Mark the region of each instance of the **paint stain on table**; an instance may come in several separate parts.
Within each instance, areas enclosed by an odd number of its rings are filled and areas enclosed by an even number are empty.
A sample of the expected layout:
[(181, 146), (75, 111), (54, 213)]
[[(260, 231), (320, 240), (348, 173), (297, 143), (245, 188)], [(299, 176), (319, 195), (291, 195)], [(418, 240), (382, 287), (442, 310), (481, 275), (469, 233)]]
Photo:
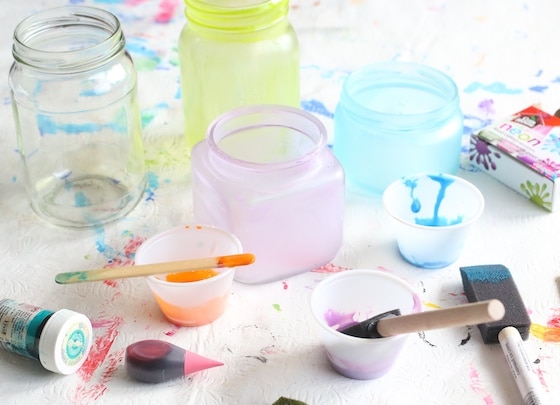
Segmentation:
[(113, 377), (122, 361), (124, 349), (113, 353), (109, 353), (112, 346), (119, 333), (119, 329), (123, 322), (123, 318), (116, 317), (112, 319), (104, 320), (92, 321), (95, 337), (93, 346), (83, 366), (79, 369), (77, 374), (81, 378), (82, 382), (78, 384), (74, 396), (75, 403), (87, 403), (98, 399), (107, 391), (107, 384)]
[(548, 321), (546, 325), (536, 324), (531, 324), (530, 332), (536, 337), (546, 342), (560, 342), (560, 309), (555, 309), (552, 318)]

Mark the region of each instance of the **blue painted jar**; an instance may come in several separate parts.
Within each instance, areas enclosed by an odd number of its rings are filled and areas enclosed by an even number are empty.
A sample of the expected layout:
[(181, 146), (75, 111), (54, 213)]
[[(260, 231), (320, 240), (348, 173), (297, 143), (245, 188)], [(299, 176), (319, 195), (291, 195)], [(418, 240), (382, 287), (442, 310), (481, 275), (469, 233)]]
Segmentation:
[(349, 75), (344, 84), (334, 117), (334, 151), (344, 168), (348, 185), (370, 193), (379, 194), (393, 181), (410, 174), (420, 172), (439, 172), (453, 174), (459, 169), (463, 123), (463, 117), (460, 107), (457, 87), (451, 78), (436, 69), (420, 64), (404, 62), (383, 62), (362, 67)]

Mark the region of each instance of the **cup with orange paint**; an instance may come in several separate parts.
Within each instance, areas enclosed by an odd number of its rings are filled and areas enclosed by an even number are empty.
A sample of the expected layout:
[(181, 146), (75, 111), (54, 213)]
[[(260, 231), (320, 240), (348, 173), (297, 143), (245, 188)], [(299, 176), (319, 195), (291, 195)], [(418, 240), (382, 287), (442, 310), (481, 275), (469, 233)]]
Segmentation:
[[(224, 313), (232, 285), (235, 267), (222, 267), (217, 266), (213, 268), (147, 276), (146, 281), (164, 316), (172, 323), (183, 326), (199, 326), (211, 323)], [(236, 236), (218, 227), (203, 225), (188, 225), (174, 228), (148, 238), (140, 247), (136, 253), (135, 261), (136, 265), (143, 265), (169, 262), (208, 257), (218, 257), (242, 253), (242, 245)]]

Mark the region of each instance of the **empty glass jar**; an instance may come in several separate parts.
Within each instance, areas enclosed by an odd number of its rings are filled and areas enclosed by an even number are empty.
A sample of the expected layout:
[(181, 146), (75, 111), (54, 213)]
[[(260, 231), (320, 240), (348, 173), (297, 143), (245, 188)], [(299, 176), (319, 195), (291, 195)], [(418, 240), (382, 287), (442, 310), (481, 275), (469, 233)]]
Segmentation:
[(10, 71), (9, 78), (19, 151), (23, 162), (27, 192), (33, 208), (40, 217), (54, 224), (80, 227), (97, 225), (118, 219), (130, 211), (139, 201), (145, 186), (144, 154), (141, 133), (141, 124), (136, 95), (136, 72), (132, 61), (125, 49), (125, 40), (118, 19), (109, 12), (92, 7), (68, 6), (41, 11), (22, 21), (14, 31), (13, 56), (15, 60)]
[(231, 232), (239, 238), (245, 251), (256, 255), (255, 264), (236, 268), (235, 279), (248, 284), (269, 282), (314, 269), (326, 264), (335, 257), (342, 243), (344, 202), (344, 173), (341, 165), (327, 146), (327, 136), (325, 128), (319, 120), (305, 111), (291, 107), (274, 105), (261, 105), (236, 108), (222, 115), (211, 124), (205, 140), (197, 144), (192, 152), (192, 182), (194, 202), (194, 214), (196, 222), (218, 226)]

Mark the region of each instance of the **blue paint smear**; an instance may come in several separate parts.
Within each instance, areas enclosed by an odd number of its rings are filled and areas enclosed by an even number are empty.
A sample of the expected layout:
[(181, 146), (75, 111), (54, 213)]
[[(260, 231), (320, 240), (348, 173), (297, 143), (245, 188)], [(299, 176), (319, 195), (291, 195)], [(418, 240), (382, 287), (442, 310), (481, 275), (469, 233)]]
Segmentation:
[(154, 172), (150, 171), (147, 174), (147, 182), (146, 186), (145, 191), (146, 196), (145, 201), (154, 201), (155, 193), (155, 192), (159, 187), (159, 177)]
[(541, 93), (548, 89), (548, 86), (533, 86), (528, 88), (530, 89), (528, 90), (535, 92)]
[(75, 203), (75, 207), (82, 207), (91, 206), (91, 201), (82, 191), (76, 193), (74, 197)]
[(513, 95), (520, 94), (524, 91), (521, 89), (516, 89), (508, 88), (504, 83), (496, 82), (491, 83), (486, 85), (479, 82), (473, 82), (467, 86), (464, 90), (465, 93), (472, 93), (479, 90), (482, 90), (493, 93), (500, 94)]
[(95, 243), (97, 251), (110, 261), (118, 257), (127, 257), (123, 253), (118, 251), (105, 243), (105, 231), (103, 227), (95, 227), (96, 239)]
[(69, 123), (59, 123), (47, 115), (39, 114), (37, 118), (39, 130), (42, 136), (47, 135), (52, 135), (58, 132), (63, 132), (69, 134), (77, 134), (98, 132), (104, 129), (108, 129), (120, 132), (127, 132), (126, 117), (124, 110), (114, 121), (108, 124), (89, 123), (87, 122), (79, 124)]
[(547, 139), (545, 141), (544, 145), (542, 146), (542, 150), (547, 150), (555, 154), (560, 155), (560, 138), (559, 134), (551, 133)]
[(492, 123), (492, 119), (483, 119), (479, 117), (472, 115), (465, 114), (464, 117), (463, 135), (471, 135), (476, 131), (489, 125)]
[(138, 55), (141, 55), (147, 58), (152, 59), (159, 61), (160, 58), (157, 52), (153, 50), (146, 47), (145, 45), (147, 41), (143, 38), (134, 37), (127, 39), (126, 48), (128, 51)]
[(330, 112), (324, 105), (323, 103), (317, 100), (311, 99), (313, 100), (303, 100), (301, 101), (301, 105), (302, 109), (312, 113), (316, 113), (325, 116), (329, 118), (333, 118), (334, 117), (334, 113)]

